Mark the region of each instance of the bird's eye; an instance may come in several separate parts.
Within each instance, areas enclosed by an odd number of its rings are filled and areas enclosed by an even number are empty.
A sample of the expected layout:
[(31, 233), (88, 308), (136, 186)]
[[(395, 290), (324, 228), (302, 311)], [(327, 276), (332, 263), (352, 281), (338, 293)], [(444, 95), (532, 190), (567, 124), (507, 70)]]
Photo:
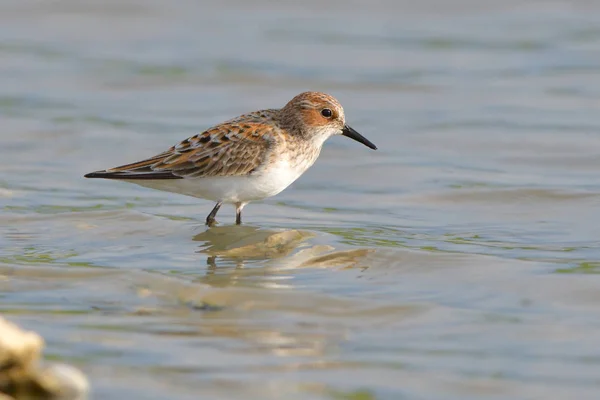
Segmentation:
[(332, 117), (333, 114), (331, 109), (326, 108), (322, 110), (321, 113), (322, 116), (328, 118)]

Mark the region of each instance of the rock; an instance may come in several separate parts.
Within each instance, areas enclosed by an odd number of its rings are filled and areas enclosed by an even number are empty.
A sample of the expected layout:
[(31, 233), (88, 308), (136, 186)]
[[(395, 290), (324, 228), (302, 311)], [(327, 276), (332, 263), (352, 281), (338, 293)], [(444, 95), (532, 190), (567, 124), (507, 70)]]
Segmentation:
[(10, 399), (21, 400), (45, 399), (52, 400), (82, 400), (86, 398), (89, 391), (89, 384), (86, 377), (78, 370), (68, 365), (58, 364), (41, 367), (40, 362), (40, 357), (44, 344), (43, 340), (37, 333), (25, 331), (0, 316), (0, 400), (6, 400)]

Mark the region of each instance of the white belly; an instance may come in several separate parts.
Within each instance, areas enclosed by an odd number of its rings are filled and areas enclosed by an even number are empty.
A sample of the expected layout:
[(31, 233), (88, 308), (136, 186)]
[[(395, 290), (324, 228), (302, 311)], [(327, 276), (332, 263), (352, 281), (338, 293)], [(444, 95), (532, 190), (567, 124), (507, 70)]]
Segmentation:
[(128, 182), (137, 184), (146, 187), (214, 201), (221, 201), (227, 203), (245, 203), (262, 199), (276, 195), (286, 188), (308, 169), (309, 165), (303, 165), (292, 168), (287, 161), (283, 161), (259, 174), (246, 176), (224, 177), (211, 177), (156, 180), (125, 180)]

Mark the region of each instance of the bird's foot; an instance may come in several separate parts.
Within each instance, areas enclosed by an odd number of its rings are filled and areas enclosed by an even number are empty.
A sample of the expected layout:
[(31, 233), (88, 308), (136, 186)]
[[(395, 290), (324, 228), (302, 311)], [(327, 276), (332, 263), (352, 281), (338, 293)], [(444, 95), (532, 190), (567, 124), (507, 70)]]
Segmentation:
[(205, 226), (211, 227), (215, 226), (218, 223), (215, 218), (207, 218), (205, 224), (207, 225)]

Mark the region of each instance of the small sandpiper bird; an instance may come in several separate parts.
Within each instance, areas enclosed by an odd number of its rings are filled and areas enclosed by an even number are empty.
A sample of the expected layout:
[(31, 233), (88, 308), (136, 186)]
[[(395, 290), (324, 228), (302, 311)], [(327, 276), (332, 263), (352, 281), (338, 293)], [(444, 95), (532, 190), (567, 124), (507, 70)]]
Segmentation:
[(216, 215), (223, 203), (235, 204), (236, 209), (236, 224), (241, 224), (241, 211), (247, 203), (277, 195), (303, 174), (316, 160), (326, 139), (335, 135), (344, 135), (357, 141), (372, 149), (376, 149), (375, 145), (345, 123), (344, 110), (338, 101), (328, 94), (317, 92), (305, 92), (296, 96), (281, 109), (269, 109), (248, 113), (222, 123), (187, 139), (156, 156), (137, 162), (87, 174), (85, 178), (100, 178), (121, 180), (160, 190), (211, 200), (217, 203), (205, 220), (208, 226), (214, 225)]

